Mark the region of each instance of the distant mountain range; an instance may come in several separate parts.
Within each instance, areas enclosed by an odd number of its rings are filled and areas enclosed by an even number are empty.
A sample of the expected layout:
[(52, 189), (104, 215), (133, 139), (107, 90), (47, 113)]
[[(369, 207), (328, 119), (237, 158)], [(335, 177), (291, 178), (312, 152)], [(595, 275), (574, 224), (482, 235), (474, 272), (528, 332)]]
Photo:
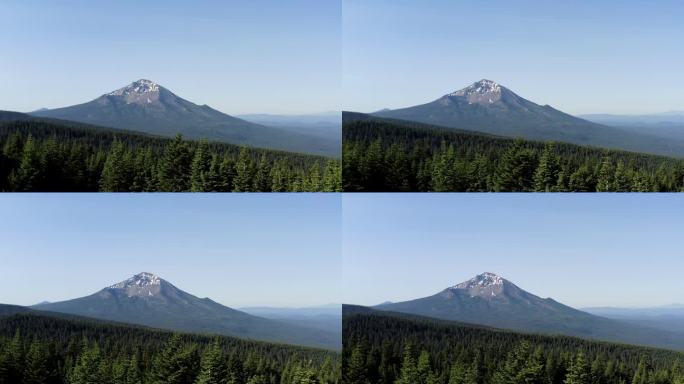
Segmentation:
[(445, 289), (431, 296), (403, 302), (382, 304), (372, 308), (380, 310), (405, 313), (441, 319), (520, 331), (567, 335), (599, 340), (654, 346), (680, 350), (684, 349), (684, 332), (672, 332), (598, 316), (569, 307), (550, 298), (542, 298), (525, 291), (509, 281), (493, 273), (483, 273), (469, 280)]
[(179, 133), (187, 138), (215, 140), (242, 145), (332, 156), (340, 156), (340, 142), (317, 134), (310, 134), (300, 127), (290, 128), (285, 126), (273, 127), (251, 122), (225, 114), (206, 105), (197, 105), (178, 96), (162, 86), (150, 80), (142, 79), (114, 91), (104, 94), (93, 100), (82, 104), (56, 109), (42, 109), (29, 113), (34, 116), (53, 118), (110, 127), (137, 131), (155, 135), (174, 136)]
[(288, 323), (320, 329), (336, 333), (341, 333), (342, 311), (342, 306), (339, 304), (330, 304), (322, 306), (295, 308), (269, 307), (251, 307), (239, 308), (240, 310), (256, 316), (288, 322)]
[(600, 114), (580, 115), (580, 117), (590, 121), (606, 125), (617, 127), (631, 132), (644, 133), (674, 140), (684, 140), (684, 111), (673, 111), (660, 113), (639, 115), (622, 115)]
[(684, 332), (684, 304), (673, 304), (664, 306), (640, 308), (593, 307), (581, 309), (587, 312), (596, 315), (628, 322), (635, 324), (676, 332)]
[(435, 100), (425, 104), (398, 109), (384, 109), (371, 114), (377, 117), (405, 120), (505, 136), (548, 141), (556, 141), (673, 156), (684, 157), (684, 137), (675, 139), (664, 137), (645, 131), (632, 130), (600, 124), (576, 117), (558, 110), (548, 105), (542, 106), (521, 97), (509, 89), (493, 81), (484, 79), (465, 88), (442, 96)]
[(38, 310), (71, 314), (99, 319), (181, 331), (226, 335), (267, 341), (271, 341), (334, 349), (341, 349), (341, 334), (313, 327), (251, 315), (245, 312), (227, 307), (207, 298), (199, 298), (181, 290), (165, 280), (153, 274), (143, 272), (121, 282), (105, 288), (91, 295), (71, 300), (36, 305), (31, 307)]

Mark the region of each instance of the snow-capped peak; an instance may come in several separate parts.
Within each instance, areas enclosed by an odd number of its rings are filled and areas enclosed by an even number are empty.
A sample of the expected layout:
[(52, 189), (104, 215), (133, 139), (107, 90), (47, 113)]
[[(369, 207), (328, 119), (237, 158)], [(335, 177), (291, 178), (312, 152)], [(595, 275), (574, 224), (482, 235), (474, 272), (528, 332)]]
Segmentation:
[(501, 86), (494, 81), (485, 79), (483, 79), (467, 87), (449, 94), (448, 96), (463, 96), (465, 97), (473, 95), (495, 94), (499, 94), (501, 91)]
[(161, 283), (161, 279), (157, 275), (150, 273), (146, 272), (142, 272), (126, 280), (111, 286), (108, 288), (118, 289), (122, 289), (132, 287), (136, 287), (159, 286)]
[(503, 286), (504, 279), (497, 275), (493, 273), (485, 272), (469, 280), (456, 285), (452, 288), (461, 289), (467, 289), (475, 287), (500, 286)]
[(114, 96), (126, 96), (131, 94), (135, 94), (154, 93), (159, 91), (159, 86), (155, 82), (145, 79), (141, 79), (110, 93), (107, 95)]

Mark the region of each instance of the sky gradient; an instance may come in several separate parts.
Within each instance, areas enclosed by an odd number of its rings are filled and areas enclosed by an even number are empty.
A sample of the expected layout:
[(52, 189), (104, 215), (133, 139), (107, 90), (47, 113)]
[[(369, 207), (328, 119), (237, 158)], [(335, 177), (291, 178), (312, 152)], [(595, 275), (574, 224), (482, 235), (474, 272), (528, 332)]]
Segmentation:
[(387, 108), (396, 108), (425, 103), (484, 78), (496, 81), (524, 97), (541, 105), (548, 104), (570, 114), (595, 113), (619, 113), (630, 114), (684, 110), (683, 87), (684, 50), (679, 49), (684, 31), (681, 16), (684, 12), (684, 3), (676, 0), (650, 1), (643, 0), (575, 1), (500, 0), (486, 1), (433, 0), (426, 2), (407, 0), (344, 0), (343, 5), (343, 110), (366, 112)]
[(343, 200), (343, 299), (345, 303), (372, 305), (387, 301), (402, 301), (431, 295), (483, 272), (497, 273), (525, 290), (542, 297), (551, 297), (565, 304), (577, 307), (600, 306), (640, 307), (682, 303), (684, 295), (684, 257), (681, 242), (681, 233), (684, 226), (684, 200), (678, 195), (670, 194), (345, 194)]
[(85, 296), (144, 271), (154, 273), (193, 295), (210, 298), (228, 306), (307, 306), (340, 302), (341, 270), (341, 200), (338, 194), (3, 194), (0, 198), (0, 260), (0, 303), (31, 305), (44, 300), (57, 301)]
[(198, 104), (207, 104), (225, 113), (303, 113), (339, 110), (341, 82), (341, 6), (340, 1), (295, 0), (285, 2), (274, 0), (230, 1), (199, 0), (195, 1), (167, 0), (138, 1), (128, 0), (67, 0), (58, 2), (28, 0), (3, 2), (0, 6), (0, 45), (3, 49), (0, 64), (0, 110), (30, 111), (45, 107), (54, 108), (86, 102), (142, 78), (153, 80), (180, 96)]

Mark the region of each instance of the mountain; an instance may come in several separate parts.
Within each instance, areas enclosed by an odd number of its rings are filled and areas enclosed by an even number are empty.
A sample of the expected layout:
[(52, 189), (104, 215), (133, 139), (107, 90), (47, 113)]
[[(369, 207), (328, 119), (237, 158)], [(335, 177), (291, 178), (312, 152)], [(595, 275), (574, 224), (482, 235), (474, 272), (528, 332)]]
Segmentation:
[(483, 273), (469, 280), (445, 289), (431, 296), (403, 302), (379, 305), (372, 308), (387, 311), (399, 312), (448, 320), (520, 331), (567, 335), (599, 340), (614, 341), (684, 350), (684, 333), (669, 332), (593, 315), (562, 304), (550, 298), (542, 298), (525, 291), (509, 281), (493, 273)]
[(429, 103), (405, 108), (374, 112), (372, 116), (413, 121), (498, 135), (548, 141), (557, 141), (611, 148), (683, 157), (684, 153), (684, 140), (672, 140), (652, 135), (599, 124), (570, 115), (547, 105), (542, 106), (521, 97), (509, 89), (493, 81), (484, 79), (465, 88), (445, 95)]
[(241, 145), (335, 156), (339, 156), (339, 149), (334, 142), (315, 136), (249, 122), (226, 114), (205, 105), (197, 105), (178, 96), (162, 86), (150, 80), (142, 79), (121, 88), (103, 95), (89, 102), (63, 108), (39, 110), (29, 113), (34, 116), (54, 118), (123, 129), (133, 130), (155, 135), (174, 136), (179, 132), (187, 138), (217, 140)]
[(71, 314), (99, 319), (188, 332), (211, 333), (269, 341), (273, 341), (334, 349), (339, 349), (341, 345), (341, 336), (334, 333), (251, 315), (222, 305), (208, 298), (199, 298), (183, 291), (154, 274), (143, 272), (121, 282), (105, 288), (91, 295), (71, 300), (32, 306), (33, 309)]

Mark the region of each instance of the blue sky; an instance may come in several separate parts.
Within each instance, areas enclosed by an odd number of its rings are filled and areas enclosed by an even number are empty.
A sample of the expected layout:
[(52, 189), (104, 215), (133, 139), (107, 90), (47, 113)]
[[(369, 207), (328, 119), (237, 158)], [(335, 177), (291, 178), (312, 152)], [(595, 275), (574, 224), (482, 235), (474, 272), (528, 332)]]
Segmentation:
[(0, 303), (31, 305), (43, 300), (56, 301), (84, 296), (143, 271), (155, 273), (180, 288), (200, 297), (208, 297), (232, 307), (260, 305), (285, 306), (306, 306), (340, 302), (341, 274), (341, 198), (337, 194), (4, 194), (0, 198), (0, 261)]
[(433, 0), (428, 2), (408, 0), (344, 0), (343, 8), (343, 109), (363, 112), (421, 104), (485, 78), (496, 81), (538, 104), (549, 104), (568, 113), (645, 113), (684, 109), (683, 87), (684, 50), (680, 49), (684, 28), (681, 17), (684, 12), (684, 3), (677, 0), (648, 1), (644, 0), (572, 1), (507, 0), (475, 1)]
[(400, 301), (427, 296), (486, 271), (496, 273), (536, 295), (553, 298), (570, 306), (653, 306), (683, 302), (684, 293), (684, 257), (681, 242), (684, 225), (684, 199), (674, 194), (560, 194), (542, 195), (518, 194), (346, 194), (343, 199), (343, 300), (347, 303), (370, 305), (386, 301)]
[(337, 1), (302, 0), (196, 1), (164, 0), (137, 1), (131, 0), (67, 0), (63, 1), (17, 0), (3, 2), (0, 6), (0, 45), (3, 49), (0, 64), (0, 110), (29, 111), (44, 107), (52, 108), (86, 102), (141, 78), (153, 80), (192, 102), (209, 105), (226, 113), (301, 113), (339, 110), (341, 82), (341, 3)]

